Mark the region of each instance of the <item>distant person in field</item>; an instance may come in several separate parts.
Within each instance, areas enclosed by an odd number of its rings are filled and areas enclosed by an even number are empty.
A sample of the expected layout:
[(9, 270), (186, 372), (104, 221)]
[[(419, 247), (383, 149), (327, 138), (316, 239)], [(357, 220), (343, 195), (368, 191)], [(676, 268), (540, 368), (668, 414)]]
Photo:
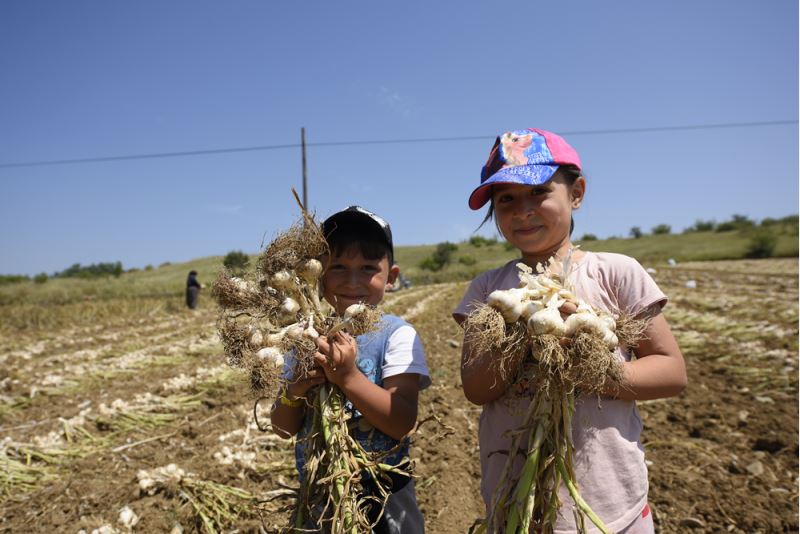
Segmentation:
[[(641, 437), (642, 423), (635, 402), (679, 395), (687, 384), (684, 359), (662, 311), (668, 299), (636, 260), (620, 254), (584, 252), (571, 244), (572, 214), (583, 202), (587, 184), (577, 152), (560, 136), (543, 130), (531, 129), (504, 133), (498, 138), (481, 173), (481, 182), (469, 197), (469, 208), (476, 210), (490, 203), (484, 222), (493, 219), (502, 236), (520, 252), (521, 258), (475, 277), (452, 316), (461, 325), (477, 303), (486, 303), (490, 293), (519, 286), (518, 261), (535, 269), (537, 264), (571, 257), (575, 268), (568, 275), (579, 299), (606, 313), (621, 310), (648, 321), (644, 335), (630, 353), (617, 347), (615, 355), (622, 362), (625, 387), (604, 396), (577, 395), (571, 429), (574, 446), (574, 478), (586, 503), (611, 531), (629, 534), (654, 532), (653, 518), (648, 503), (648, 474)], [(469, 337), (464, 338), (461, 369), (463, 390), (468, 400), (482, 407), (479, 430), (482, 495), (489, 515), (492, 497), (505, 466), (513, 432), (522, 427), (524, 414), (533, 392), (514, 388), (498, 367), (496, 353), (473, 354)], [(579, 531), (570, 508), (572, 501), (562, 482), (559, 492), (562, 504), (554, 531), (563, 533)], [(563, 318), (576, 311), (575, 306), (566, 302), (560, 309)], [(521, 471), (524, 459), (517, 460)]]
[(203, 287), (197, 279), (198, 272), (192, 269), (188, 274), (186, 286), (186, 304), (189, 309), (196, 309), (200, 290)]
[[(431, 382), (421, 340), (414, 328), (399, 317), (383, 314), (380, 330), (353, 338), (342, 330), (329, 338), (322, 336), (318, 339), (317, 367), (306, 378), (292, 381), (273, 406), (271, 420), (274, 430), (283, 437), (299, 436), (296, 442), (296, 464), (299, 475), (303, 479), (306, 464), (305, 437), (310, 431), (311, 418), (306, 418), (306, 398), (310, 389), (327, 381), (340, 387), (347, 399), (348, 410), (352, 413), (351, 433), (366, 451), (387, 453), (380, 463), (399, 465), (409, 457), (408, 435), (416, 425), (419, 390), (428, 387)], [(340, 316), (353, 304), (379, 305), (399, 275), (399, 268), (394, 262), (391, 228), (382, 218), (357, 206), (352, 206), (331, 216), (322, 223), (322, 230), (330, 249), (330, 256), (323, 259), (322, 291), (324, 298)], [(400, 474), (392, 474), (392, 488), (382, 516), (373, 529), (373, 534), (424, 534), (424, 521), (416, 500), (413, 478)], [(288, 356), (284, 372), (292, 374), (292, 364)], [(318, 532), (319, 525), (307, 524), (308, 532)]]

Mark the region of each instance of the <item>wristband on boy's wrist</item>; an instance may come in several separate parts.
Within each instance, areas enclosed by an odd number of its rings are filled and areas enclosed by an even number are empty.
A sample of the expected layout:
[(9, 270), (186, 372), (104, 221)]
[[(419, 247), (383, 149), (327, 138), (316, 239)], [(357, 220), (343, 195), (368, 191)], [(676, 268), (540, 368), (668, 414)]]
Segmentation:
[(285, 396), (285, 394), (280, 394), (279, 401), (282, 405), (294, 408), (300, 407), (304, 405), (304, 401), (301, 397), (294, 400), (292, 400)]

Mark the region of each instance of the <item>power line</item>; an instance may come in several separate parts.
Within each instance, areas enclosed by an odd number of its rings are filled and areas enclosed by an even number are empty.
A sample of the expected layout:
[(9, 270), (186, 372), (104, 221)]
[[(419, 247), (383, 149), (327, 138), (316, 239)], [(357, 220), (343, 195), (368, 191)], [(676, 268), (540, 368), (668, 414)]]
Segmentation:
[[(0, 168), (15, 168), (119, 161), (207, 155), (230, 153), (275, 150), (301, 147), (300, 143), (275, 145), (261, 145), (246, 147), (223, 148), (187, 151), (150, 153), (129, 155), (112, 156), (4, 163), (0, 163)], [(772, 121), (745, 122), (653, 127), (610, 129), (563, 131), (559, 134), (566, 136), (624, 134), (631, 133), (647, 133), (667, 131), (721, 129), (728, 128), (757, 127), (797, 124), (799, 120), (778, 120)], [(338, 141), (326, 142), (306, 143), (306, 147), (326, 147), (339, 146), (449, 142), (492, 139), (495, 135), (489, 136), (475, 136), (394, 139), (384, 140)]]

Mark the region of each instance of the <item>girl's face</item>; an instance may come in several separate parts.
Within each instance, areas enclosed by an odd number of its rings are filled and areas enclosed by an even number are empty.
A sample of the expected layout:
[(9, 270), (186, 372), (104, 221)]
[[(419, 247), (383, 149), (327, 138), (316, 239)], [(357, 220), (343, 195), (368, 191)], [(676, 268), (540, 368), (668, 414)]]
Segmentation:
[(585, 178), (579, 177), (571, 186), (566, 182), (559, 171), (547, 184), (536, 186), (509, 184), (499, 184), (494, 187), (492, 197), (497, 225), (504, 237), (513, 245), (521, 251), (523, 260), (532, 263), (543, 261), (558, 253), (565, 253), (571, 245), (569, 237), (572, 211), (580, 206), (585, 192)]

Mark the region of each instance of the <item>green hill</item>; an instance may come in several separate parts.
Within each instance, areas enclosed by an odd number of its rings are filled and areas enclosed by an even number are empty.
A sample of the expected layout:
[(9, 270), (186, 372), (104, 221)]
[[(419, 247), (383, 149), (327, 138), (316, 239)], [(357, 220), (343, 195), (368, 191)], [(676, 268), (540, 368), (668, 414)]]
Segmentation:
[[(19, 305), (26, 307), (69, 307), (81, 303), (85, 312), (88, 304), (126, 300), (128, 306), (134, 306), (133, 301), (162, 300), (170, 308), (181, 308), (187, 273), (192, 269), (199, 271), (199, 280), (209, 287), (222, 266), (223, 256), (213, 256), (141, 270), (131, 270), (118, 277), (90, 278), (55, 278), (39, 284), (27, 279), (0, 284), (0, 306)], [(696, 232), (677, 234), (648, 235), (637, 238), (575, 241), (585, 250), (622, 253), (637, 258), (642, 264), (653, 265), (665, 263), (670, 257), (679, 262), (746, 258), (751, 244), (760, 235), (775, 241), (772, 257), (798, 257), (798, 238), (797, 217), (791, 216), (769, 225), (722, 232)], [(436, 250), (436, 244), (396, 247), (396, 260), (405, 276), (415, 285), (458, 280), (469, 280), (479, 273), (498, 266), (516, 257), (517, 253), (504, 242), (494, 242), (480, 238), (475, 238), (469, 241), (457, 243), (448, 264), (438, 271), (422, 269), (419, 264)], [(38, 311), (44, 314), (56, 313), (66, 318), (70, 315), (63, 310)], [(98, 313), (112, 313), (119, 310), (97, 305)], [(251, 269), (257, 258), (253, 255)], [(36, 318), (28, 317), (31, 322), (36, 322)]]

